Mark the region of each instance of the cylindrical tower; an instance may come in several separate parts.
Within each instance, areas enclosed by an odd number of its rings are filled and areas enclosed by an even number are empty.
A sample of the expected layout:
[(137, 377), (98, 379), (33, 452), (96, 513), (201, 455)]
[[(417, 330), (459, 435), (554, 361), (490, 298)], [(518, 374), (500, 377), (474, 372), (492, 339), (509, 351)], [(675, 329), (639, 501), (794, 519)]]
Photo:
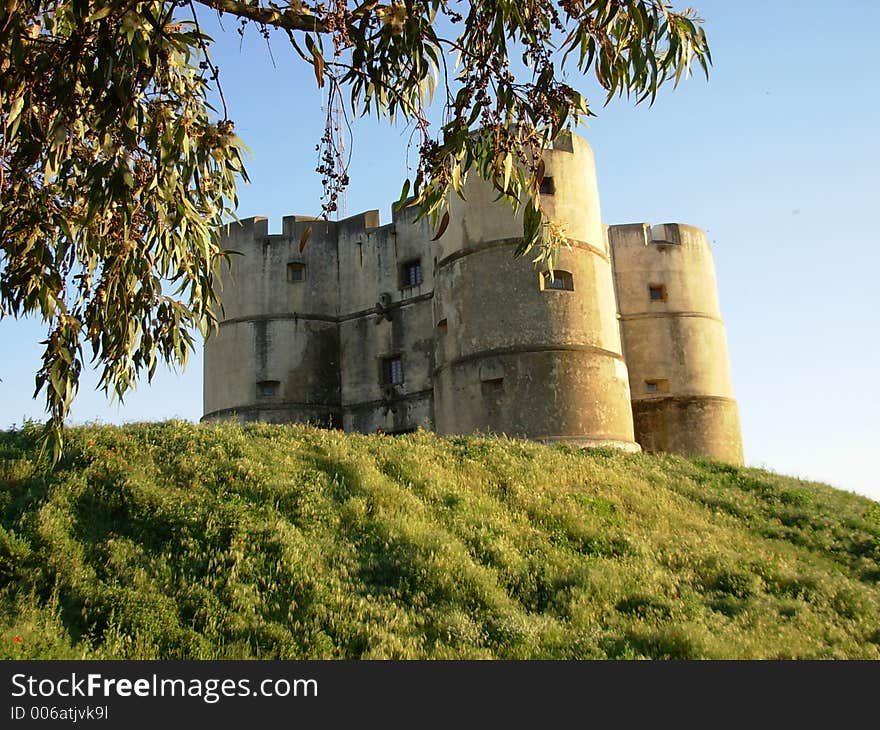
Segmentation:
[(618, 300), (624, 351), (629, 374), (636, 439), (644, 450), (698, 455), (736, 464), (744, 463), (737, 403), (733, 398), (725, 330), (720, 312), (715, 272), (710, 248), (702, 229), (680, 224), (633, 224), (608, 227)]
[[(336, 223), (285, 217), (283, 234), (269, 236), (266, 218), (252, 218), (230, 226), (223, 246), (242, 254), (231, 256), (232, 270), (222, 272), (222, 298), (225, 317), (216, 333), (206, 339), (204, 358), (204, 419), (235, 418), (242, 421), (309, 422), (325, 426), (340, 424), (339, 341), (337, 321)], [(299, 240), (308, 225), (313, 228), (308, 247), (300, 251)]]
[(489, 184), (471, 174), (464, 192), (466, 202), (455, 199), (448, 229), (438, 243), (435, 264), (435, 358), (434, 401), (436, 430), (447, 435), (484, 430), (548, 441), (565, 441), (588, 445), (610, 444), (635, 450), (627, 370), (622, 355), (609, 254), (601, 222), (593, 156), (587, 142), (576, 136), (564, 135), (546, 155), (542, 198), (549, 215), (564, 227), (572, 246), (560, 253), (555, 280), (536, 268), (528, 256), (516, 259), (512, 255), (522, 237), (522, 216), (513, 216), (507, 204), (495, 202), (496, 193)]

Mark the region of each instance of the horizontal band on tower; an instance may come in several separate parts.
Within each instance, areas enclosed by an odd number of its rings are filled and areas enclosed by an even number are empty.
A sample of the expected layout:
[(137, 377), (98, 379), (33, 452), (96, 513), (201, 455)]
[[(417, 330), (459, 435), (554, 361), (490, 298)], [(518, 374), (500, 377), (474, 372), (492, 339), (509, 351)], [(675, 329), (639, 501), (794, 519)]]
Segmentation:
[(590, 353), (620, 361), (624, 361), (623, 355), (596, 346), (588, 345), (574, 345), (556, 344), (554, 345), (523, 345), (495, 348), (474, 353), (454, 358), (448, 362), (438, 366), (433, 370), (433, 374), (437, 374), (445, 369), (459, 365), (488, 358), (508, 355), (553, 352), (567, 352)]
[(432, 291), (389, 304), (388, 307), (380, 311), (375, 308), (360, 310), (354, 313), (338, 317), (337, 321), (340, 323), (372, 315), (381, 315), (388, 311), (398, 309), (421, 302), (431, 300), (434, 295), (433, 289)]
[(689, 318), (699, 318), (708, 319), (723, 324), (723, 320), (719, 317), (705, 313), (693, 311), (665, 311), (661, 312), (649, 312), (629, 314), (618, 314), (620, 321), (627, 321), (641, 319), (676, 317)]
[(271, 403), (248, 404), (239, 406), (220, 409), (204, 414), (201, 420), (234, 415), (240, 413), (245, 414), (264, 411), (291, 410), (315, 411), (338, 413), (368, 407), (376, 407), (388, 403), (422, 399), (429, 396), (433, 398), (433, 388), (405, 393), (396, 393), (390, 397), (357, 402), (338, 404), (327, 404), (286, 401), (275, 401)]
[(383, 314), (388, 311), (402, 308), (414, 304), (432, 299), (434, 295), (433, 291), (391, 303), (388, 307), (380, 311), (375, 307), (365, 309), (349, 314), (341, 316), (333, 316), (311, 313), (301, 313), (297, 312), (289, 313), (261, 314), (232, 318), (221, 321), (217, 326), (222, 327), (226, 325), (244, 323), (264, 321), (294, 321), (301, 320), (325, 322), (336, 324), (368, 316), (374, 316)]
[(314, 411), (329, 415), (339, 414), (342, 407), (338, 404), (309, 403), (288, 401), (274, 401), (270, 403), (249, 404), (218, 409), (204, 414), (200, 421), (204, 421), (211, 418), (219, 418), (241, 414), (251, 414), (261, 412), (283, 411), (293, 409), (301, 409), (305, 411)]
[(632, 403), (658, 403), (672, 402), (685, 404), (701, 402), (718, 402), (736, 405), (737, 402), (735, 398), (715, 395), (698, 395), (694, 394), (672, 395), (654, 395), (643, 397), (632, 396)]
[(417, 400), (430, 396), (432, 399), (434, 392), (433, 387), (426, 389), (404, 393), (397, 393), (395, 392), (393, 396), (365, 401), (350, 403), (344, 403), (342, 406), (343, 411), (349, 411), (369, 407), (377, 407), (389, 403), (396, 403), (404, 401)]
[[(437, 268), (441, 269), (459, 259), (473, 254), (503, 247), (512, 247), (519, 246), (522, 241), (522, 237), (513, 237), (484, 242), (478, 245), (465, 248), (454, 252), (445, 257), (438, 263)], [(583, 249), (601, 258), (606, 262), (610, 263), (609, 255), (603, 250), (587, 242), (574, 239), (568, 239), (569, 245), (573, 248)]]

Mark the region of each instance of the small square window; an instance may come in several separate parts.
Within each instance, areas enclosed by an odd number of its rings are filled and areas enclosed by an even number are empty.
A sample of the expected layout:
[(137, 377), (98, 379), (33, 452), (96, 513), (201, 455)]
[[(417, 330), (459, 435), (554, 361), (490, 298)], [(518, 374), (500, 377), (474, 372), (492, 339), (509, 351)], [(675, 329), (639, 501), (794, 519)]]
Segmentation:
[(264, 398), (277, 396), (280, 386), (280, 382), (275, 380), (257, 381), (257, 393), (260, 398)]
[(539, 190), (541, 195), (551, 195), (555, 194), (555, 185), (554, 180), (552, 176), (545, 176), (541, 181)]
[(404, 377), (402, 363), (402, 358), (398, 356), (383, 358), (382, 371), (383, 384), (390, 385), (401, 385), (404, 381)]
[(494, 403), (498, 405), (498, 399), (504, 395), (504, 378), (497, 378), (490, 380), (485, 380), (481, 381), (481, 394), (484, 398), (489, 399), (490, 403)]
[(659, 284), (651, 284), (649, 287), (649, 296), (651, 301), (666, 301), (667, 297), (666, 289), (665, 285)]
[(666, 379), (656, 379), (654, 380), (645, 380), (645, 392), (653, 394), (669, 392), (669, 381)]
[(574, 291), (573, 277), (570, 272), (555, 270), (552, 275), (548, 272), (544, 272), (543, 277), (543, 289), (546, 290)]
[(292, 262), (287, 264), (287, 281), (293, 283), (299, 283), (305, 281), (305, 265), (301, 263)]
[(404, 263), (401, 269), (401, 288), (413, 287), (421, 284), (423, 280), (420, 260)]

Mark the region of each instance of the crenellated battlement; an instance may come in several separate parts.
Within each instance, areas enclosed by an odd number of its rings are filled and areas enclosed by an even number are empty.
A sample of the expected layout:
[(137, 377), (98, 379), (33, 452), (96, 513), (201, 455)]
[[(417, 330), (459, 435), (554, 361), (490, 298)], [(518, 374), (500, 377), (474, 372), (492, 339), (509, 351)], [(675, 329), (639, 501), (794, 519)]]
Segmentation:
[(679, 223), (672, 223), (652, 224), (648, 222), (607, 226), (606, 230), (609, 238), (617, 248), (628, 247), (646, 247), (652, 245), (663, 247), (668, 246), (703, 248), (708, 245), (704, 229), (695, 226)]
[(319, 217), (300, 215), (290, 215), (282, 217), (282, 233), (269, 233), (269, 218), (262, 216), (252, 216), (226, 225), (223, 232), (227, 239), (247, 240), (251, 239), (260, 243), (281, 241), (293, 238), (298, 240), (307, 228), (311, 228), (312, 232), (309, 237), (309, 242), (324, 240), (328, 242), (335, 242), (340, 233), (355, 235), (360, 232), (367, 233), (381, 227), (379, 210), (368, 210), (341, 220), (326, 220)]

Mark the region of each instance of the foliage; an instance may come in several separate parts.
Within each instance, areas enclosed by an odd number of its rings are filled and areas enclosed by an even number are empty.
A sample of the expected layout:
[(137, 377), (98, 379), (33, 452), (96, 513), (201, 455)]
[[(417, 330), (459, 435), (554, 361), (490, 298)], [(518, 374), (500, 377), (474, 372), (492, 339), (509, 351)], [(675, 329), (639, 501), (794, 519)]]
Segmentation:
[(39, 315), (50, 326), (34, 395), (44, 390), (59, 447), (60, 427), (74, 397), (83, 360), (82, 344), (90, 344), (94, 360), (102, 367), (101, 386), (121, 397), (143, 369), (152, 377), (158, 358), (184, 363), (193, 344), (192, 327), (205, 331), (215, 319), (216, 295), (212, 273), (222, 254), (216, 232), (235, 201), (235, 174), (243, 174), (239, 143), (228, 120), (211, 121), (206, 99), (210, 84), (200, 68), (206, 38), (191, 24), (174, 21), (172, 4), (162, 3), (22, 2), (6, 3), (0, 15), (0, 51), (3, 67), (0, 108), (2, 114), (0, 234), (2, 238), (0, 300), (3, 316)]
[(199, 426), (177, 423), (70, 429), (68, 450), (55, 471), (39, 453), (39, 430), (0, 433), (0, 658), (219, 658), (619, 658), (880, 659), (880, 504), (829, 487), (759, 471), (675, 457), (544, 446), (509, 439), (443, 438), (424, 432), (399, 437), (350, 435), (298, 426)]
[[(44, 390), (59, 452), (60, 428), (77, 390), (85, 343), (102, 371), (101, 386), (121, 398), (144, 370), (151, 378), (158, 360), (185, 363), (195, 329), (208, 333), (218, 318), (214, 273), (228, 255), (218, 247), (220, 226), (233, 212), (243, 144), (235, 135), (208, 51), (212, 40), (200, 31), (197, 9), (230, 14), (270, 37), (273, 31), (285, 33), (295, 52), (313, 67), (317, 85), (327, 87), (331, 105), (344, 96), (352, 113), (404, 119), (419, 137), (420, 160), (415, 178), (404, 183), (400, 204), (418, 205), (443, 231), (448, 221), (448, 192), (460, 192), (468, 171), (477, 170), (515, 207), (525, 205), (522, 254), (538, 244), (540, 257), (551, 258), (561, 235), (550, 222), (545, 236), (539, 190), (543, 172), (539, 153), (565, 128), (591, 112), (584, 97), (561, 79), (567, 65), (579, 72), (593, 71), (610, 98), (617, 94), (652, 100), (662, 83), (688, 73), (694, 60), (707, 70), (710, 57), (704, 33), (693, 11), (677, 12), (661, 0), (485, 0), (469, 3), (429, 0), (311, 3), (300, 0), (267, 3), (230, 0), (8, 0), (0, 11), (0, 197), (0, 316), (39, 315), (49, 328), (35, 395)], [(333, 213), (339, 191), (348, 183), (334, 126), (329, 123), (324, 135), (325, 214)], [(437, 130), (430, 126), (425, 111), (438, 88), (445, 119)], [(217, 85), (223, 106), (221, 115), (208, 106), (209, 91)]]

